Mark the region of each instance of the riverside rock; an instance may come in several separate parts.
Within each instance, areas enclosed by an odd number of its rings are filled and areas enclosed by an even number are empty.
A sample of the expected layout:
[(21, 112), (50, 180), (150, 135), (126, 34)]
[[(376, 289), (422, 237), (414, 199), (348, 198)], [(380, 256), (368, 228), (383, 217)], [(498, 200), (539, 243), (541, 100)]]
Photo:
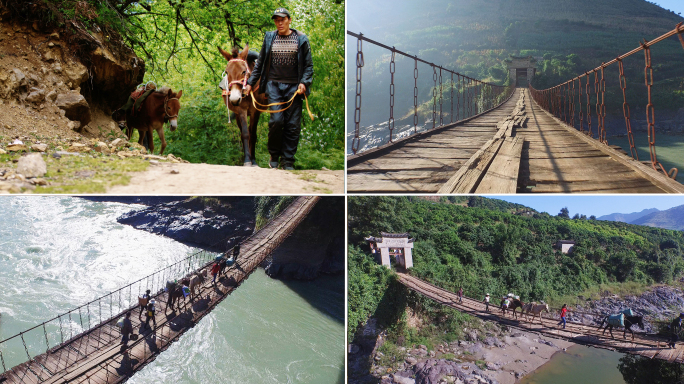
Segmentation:
[(40, 154), (36, 153), (32, 153), (27, 155), (20, 158), (18, 162), (17, 168), (17, 172), (23, 175), (27, 178), (41, 177), (47, 173), (47, 167), (45, 162)]
[(59, 108), (65, 111), (65, 116), (70, 120), (80, 122), (80, 128), (88, 124), (91, 120), (91, 116), (90, 107), (83, 95), (74, 91), (57, 95), (55, 103)]

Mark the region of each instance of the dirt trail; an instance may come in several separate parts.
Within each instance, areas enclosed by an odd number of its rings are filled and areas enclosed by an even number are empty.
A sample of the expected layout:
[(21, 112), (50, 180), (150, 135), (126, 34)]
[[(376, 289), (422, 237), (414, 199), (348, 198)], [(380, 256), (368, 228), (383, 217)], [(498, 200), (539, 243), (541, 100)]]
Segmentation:
[(160, 163), (150, 166), (147, 171), (130, 173), (131, 179), (130, 184), (113, 186), (107, 190), (108, 194), (154, 195), (163, 194), (190, 194), (194, 195), (233, 194), (323, 194), (327, 193), (344, 194), (344, 171), (321, 171), (317, 170), (295, 171), (276, 170), (256, 167), (249, 167), (203, 164), (169, 163)]

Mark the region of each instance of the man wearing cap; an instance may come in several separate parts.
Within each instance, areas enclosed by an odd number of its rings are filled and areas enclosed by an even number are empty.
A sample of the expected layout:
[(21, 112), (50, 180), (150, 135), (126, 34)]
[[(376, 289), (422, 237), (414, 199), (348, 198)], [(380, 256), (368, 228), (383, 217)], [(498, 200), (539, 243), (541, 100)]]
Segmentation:
[[(302, 94), (309, 95), (313, 74), (313, 65), (310, 46), (307, 36), (301, 32), (290, 28), (291, 18), (289, 11), (284, 8), (277, 8), (272, 15), (277, 31), (266, 32), (259, 58), (244, 89), (248, 94), (257, 81), (261, 80), (257, 93), (266, 93), (269, 104), (288, 102), (294, 94), (298, 94), (291, 106), (284, 111), (270, 114), (269, 124), (268, 145), (270, 156), (269, 167), (276, 168), (280, 165), (283, 169), (294, 170), (294, 157), (297, 150), (301, 127), (302, 101)], [(279, 110), (288, 105), (275, 105), (270, 107), (271, 110)]]

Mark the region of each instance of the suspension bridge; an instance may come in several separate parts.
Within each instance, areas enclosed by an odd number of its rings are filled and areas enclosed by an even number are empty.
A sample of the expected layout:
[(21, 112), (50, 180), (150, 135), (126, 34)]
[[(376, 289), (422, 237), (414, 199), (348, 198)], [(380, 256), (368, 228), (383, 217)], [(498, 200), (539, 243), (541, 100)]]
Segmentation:
[[(0, 361), (3, 371), (0, 375), (0, 383), (36, 384), (41, 383), (76, 383), (99, 384), (124, 382), (136, 372), (151, 362), (183, 334), (194, 326), (242, 283), (294, 230), (305, 218), (320, 198), (311, 196), (297, 198), (283, 211), (257, 232), (242, 241), (239, 255), (234, 265), (228, 268), (215, 285), (211, 283), (211, 276), (199, 287), (198, 294), (194, 301), (184, 299), (178, 312), (166, 306), (168, 295), (164, 290), (167, 280), (181, 279), (192, 275), (212, 265), (217, 253), (202, 251), (128, 285), (120, 289), (0, 342)], [(147, 326), (139, 320), (138, 296), (149, 288), (157, 302), (156, 326)], [(122, 349), (120, 329), (116, 325), (117, 320), (130, 310), (134, 332), (140, 336), (136, 341), (129, 342), (128, 348)], [(23, 349), (25, 354), (8, 356), (6, 351)], [(23, 358), (24, 361), (13, 366), (9, 363)], [(232, 253), (232, 248), (225, 253)]]
[[(351, 32), (346, 33), (357, 38), (356, 71), (356, 90), (353, 137), (350, 147), (353, 153), (347, 157), (347, 187), (349, 192), (362, 193), (608, 193), (684, 193), (684, 186), (676, 181), (677, 169), (667, 171), (657, 158), (654, 108), (652, 100), (653, 70), (650, 55), (650, 46), (677, 35), (684, 49), (684, 27), (681, 22), (671, 31), (594, 69), (547, 90), (536, 90), (529, 84), (525, 87), (501, 86), (474, 79)], [(387, 141), (377, 147), (361, 151), (363, 141), (368, 139), (361, 122), (362, 103), (363, 41), (388, 51), (390, 58), (390, 99)], [(622, 59), (642, 51), (645, 57), (644, 75), (648, 93), (647, 115), (650, 161), (640, 161), (635, 146)], [(395, 58), (398, 54), (415, 62), (414, 78), (413, 135), (395, 138), (394, 116)], [(626, 132), (630, 144), (629, 153), (618, 146), (609, 146), (606, 136), (606, 87), (605, 68), (618, 65)], [(432, 105), (432, 127), (418, 132), (418, 63), (432, 67), (434, 83), (431, 97), (424, 105)], [(442, 81), (443, 71), (451, 75), (451, 81)], [(446, 98), (452, 106), (444, 108)]]
[(538, 320), (528, 321), (520, 315), (516, 321), (511, 316), (505, 317), (501, 316), (497, 303), (490, 303), (490, 311), (486, 311), (485, 305), (482, 301), (469, 298), (464, 296), (462, 302), (459, 301), (458, 295), (405, 273), (398, 272), (398, 281), (409, 289), (417, 293), (444, 305), (487, 321), (495, 321), (513, 328), (533, 332), (553, 338), (562, 339), (576, 343), (598, 348), (643, 356), (652, 359), (658, 359), (670, 362), (684, 363), (684, 344), (678, 342), (675, 348), (668, 348), (666, 339), (660, 336), (635, 332), (634, 341), (628, 332), (626, 340), (621, 335), (622, 331), (616, 331), (614, 340), (607, 331), (604, 335), (596, 326), (591, 326), (576, 322), (568, 321), (565, 329), (556, 325), (559, 319), (558, 315), (554, 316), (549, 313), (542, 313), (542, 323)]

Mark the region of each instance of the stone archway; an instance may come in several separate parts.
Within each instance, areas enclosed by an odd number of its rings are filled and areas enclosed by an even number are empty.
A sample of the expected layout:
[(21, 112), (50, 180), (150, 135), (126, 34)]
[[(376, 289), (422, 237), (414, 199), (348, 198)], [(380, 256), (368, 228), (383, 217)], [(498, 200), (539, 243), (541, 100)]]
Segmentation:
[(381, 237), (376, 237), (370, 236), (364, 239), (369, 242), (369, 244), (379, 263), (389, 268), (391, 265), (390, 256), (394, 256), (397, 263), (405, 269), (411, 268), (413, 265), (412, 258), (413, 240), (408, 233), (397, 234), (381, 232)]
[[(529, 84), (536, 73), (536, 60), (533, 56), (521, 57), (511, 56), (506, 61), (509, 72), (509, 76), (513, 81), (516, 86), (523, 86)], [(521, 85), (520, 78), (525, 78), (526, 83)]]

